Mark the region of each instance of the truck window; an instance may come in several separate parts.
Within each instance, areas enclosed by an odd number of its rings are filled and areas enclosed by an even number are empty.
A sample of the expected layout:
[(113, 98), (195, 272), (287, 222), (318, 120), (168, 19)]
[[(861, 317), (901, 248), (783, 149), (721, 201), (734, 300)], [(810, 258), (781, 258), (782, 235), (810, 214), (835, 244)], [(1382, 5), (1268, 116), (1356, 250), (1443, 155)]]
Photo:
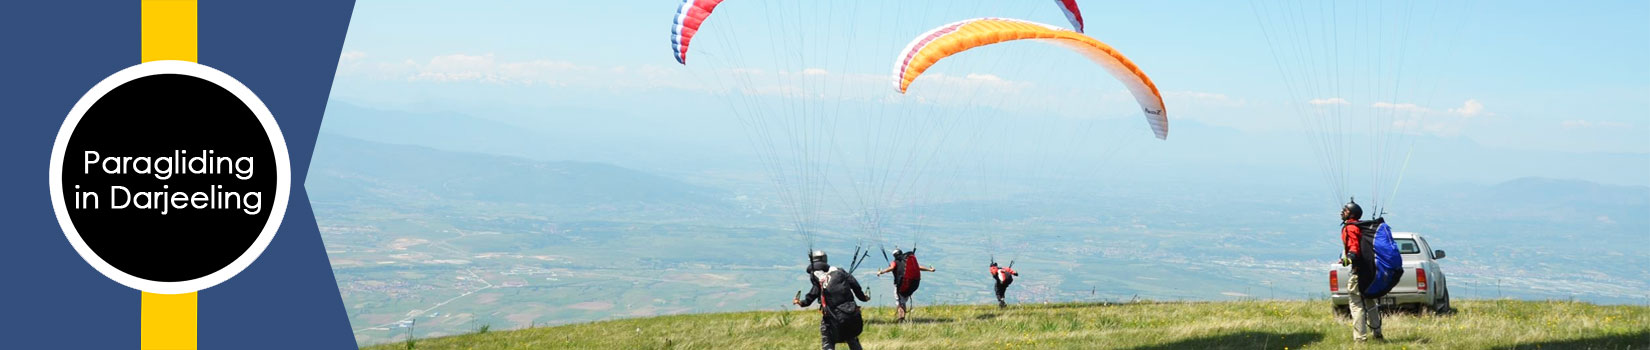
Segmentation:
[(1424, 253), (1428, 255), (1429, 258), (1436, 258), (1432, 253), (1430, 246), (1430, 243), (1421, 237), (1417, 237), (1417, 239), (1422, 245), (1422, 247), (1425, 247)]
[(1401, 238), (1393, 240), (1397, 246), (1401, 254), (1417, 254), (1421, 253), (1420, 247), (1414, 239), (1406, 238)]

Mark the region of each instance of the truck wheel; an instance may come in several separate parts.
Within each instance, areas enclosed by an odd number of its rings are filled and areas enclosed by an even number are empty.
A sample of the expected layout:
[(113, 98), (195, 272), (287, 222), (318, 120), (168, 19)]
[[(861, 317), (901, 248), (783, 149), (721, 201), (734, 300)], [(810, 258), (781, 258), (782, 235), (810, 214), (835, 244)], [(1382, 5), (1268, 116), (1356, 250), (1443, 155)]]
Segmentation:
[(1336, 305), (1332, 304), (1333, 312), (1334, 317), (1338, 319), (1350, 319), (1350, 311), (1349, 306), (1345, 305)]
[(1455, 311), (1450, 305), (1449, 293), (1447, 289), (1444, 289), (1440, 300), (1436, 301), (1433, 306), (1435, 314), (1442, 314), (1446, 315), (1451, 314)]

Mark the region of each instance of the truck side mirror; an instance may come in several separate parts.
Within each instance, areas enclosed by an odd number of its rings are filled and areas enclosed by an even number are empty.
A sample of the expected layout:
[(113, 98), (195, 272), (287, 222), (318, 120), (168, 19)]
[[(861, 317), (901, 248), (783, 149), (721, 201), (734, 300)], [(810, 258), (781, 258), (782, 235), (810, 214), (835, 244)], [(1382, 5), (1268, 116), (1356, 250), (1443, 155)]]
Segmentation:
[(1441, 250), (1435, 250), (1434, 255), (1434, 259), (1443, 259), (1445, 256), (1445, 251)]

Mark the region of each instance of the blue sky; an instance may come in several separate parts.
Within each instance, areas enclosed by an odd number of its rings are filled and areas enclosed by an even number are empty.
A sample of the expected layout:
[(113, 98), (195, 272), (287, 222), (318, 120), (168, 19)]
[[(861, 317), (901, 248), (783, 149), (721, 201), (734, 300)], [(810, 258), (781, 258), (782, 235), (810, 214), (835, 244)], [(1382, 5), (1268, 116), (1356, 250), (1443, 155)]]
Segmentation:
[[(726, 113), (707, 91), (703, 76), (743, 68), (800, 73), (803, 68), (819, 69), (853, 85), (864, 79), (879, 87), (899, 46), (929, 27), (978, 16), (1014, 17), (1064, 26), (1066, 21), (1050, 2), (863, 1), (860, 20), (829, 19), (837, 28), (774, 34), (774, 19), (819, 15), (789, 2), (761, 7), (755, 1), (730, 0), (713, 15), (689, 56), (689, 67), (679, 67), (667, 52), (670, 21), (678, 1), (363, 1), (356, 4), (333, 93), (333, 99), (377, 108), (458, 111), (517, 123), (528, 119), (507, 114), (538, 114), (559, 109), (604, 110), (695, 118)], [(1535, 1), (1471, 1), (1410, 17), (1417, 32), (1443, 39), (1412, 41), (1402, 82), (1416, 86), (1391, 97), (1312, 95), (1311, 99), (1347, 98), (1349, 108), (1373, 109), (1377, 103), (1404, 104), (1427, 115), (1417, 136), (1469, 142), (1508, 152), (1530, 151), (1564, 154), (1631, 154), (1635, 163), (1650, 158), (1650, 22), (1650, 2), (1589, 2), (1584, 5)], [(1259, 137), (1304, 132), (1293, 109), (1308, 102), (1306, 96), (1290, 97), (1259, 24), (1264, 20), (1248, 2), (1082, 1), (1088, 34), (1114, 46), (1142, 66), (1163, 90), (1173, 118)], [(989, 80), (1018, 91), (991, 104), (999, 109), (1106, 118), (1137, 118), (1118, 85), (1076, 56), (1065, 58), (1058, 48), (1004, 44), (968, 57), (959, 55), (931, 71), (930, 96), (943, 95), (947, 77), (965, 82)], [(771, 51), (775, 44), (759, 44), (783, 37), (799, 38), (824, 47), (806, 50), (845, 50), (843, 59), (819, 58), (809, 67), (785, 67), (763, 53), (729, 54), (736, 47)], [(1619, 175), (1608, 179), (1650, 178), (1650, 162), (1607, 168)], [(1198, 144), (1199, 136), (1171, 133), (1170, 142)], [(1346, 41), (1351, 48), (1399, 41)], [(1340, 9), (1351, 18), (1377, 18), (1354, 9)], [(1363, 56), (1392, 62), (1392, 54)], [(550, 117), (531, 121), (552, 125), (560, 121)], [(804, 11), (807, 15), (764, 16)], [(739, 34), (741, 45), (725, 38)], [(1027, 61), (1021, 67), (1001, 61)], [(1448, 154), (1452, 149), (1427, 149)]]

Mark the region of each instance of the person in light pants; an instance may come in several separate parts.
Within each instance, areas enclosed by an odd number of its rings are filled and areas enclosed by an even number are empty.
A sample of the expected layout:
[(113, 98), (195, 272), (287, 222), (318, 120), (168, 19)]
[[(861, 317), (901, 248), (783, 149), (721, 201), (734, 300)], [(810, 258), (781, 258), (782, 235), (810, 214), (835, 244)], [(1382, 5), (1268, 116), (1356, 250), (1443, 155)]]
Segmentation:
[[(1348, 279), (1349, 301), (1349, 308), (1354, 324), (1353, 337), (1355, 341), (1362, 342), (1368, 340), (1368, 333), (1372, 333), (1375, 340), (1384, 340), (1381, 330), (1381, 317), (1377, 298), (1364, 298), (1359, 287), (1360, 270), (1368, 270), (1355, 267), (1350, 269), (1352, 277)], [(1343, 206), (1341, 213), (1342, 227), (1340, 234), (1344, 250), (1340, 262), (1342, 266), (1350, 266), (1359, 261), (1360, 254), (1373, 254), (1369, 252), (1360, 252), (1360, 245), (1361, 233), (1356, 224), (1362, 215), (1361, 207), (1353, 200)]]
[(1349, 305), (1354, 329), (1353, 336), (1354, 340), (1360, 342), (1368, 340), (1368, 334), (1373, 333), (1374, 340), (1384, 340), (1381, 330), (1381, 312), (1376, 298), (1362, 298), (1362, 292), (1356, 288), (1358, 276), (1354, 273), (1348, 284), (1350, 292)]

